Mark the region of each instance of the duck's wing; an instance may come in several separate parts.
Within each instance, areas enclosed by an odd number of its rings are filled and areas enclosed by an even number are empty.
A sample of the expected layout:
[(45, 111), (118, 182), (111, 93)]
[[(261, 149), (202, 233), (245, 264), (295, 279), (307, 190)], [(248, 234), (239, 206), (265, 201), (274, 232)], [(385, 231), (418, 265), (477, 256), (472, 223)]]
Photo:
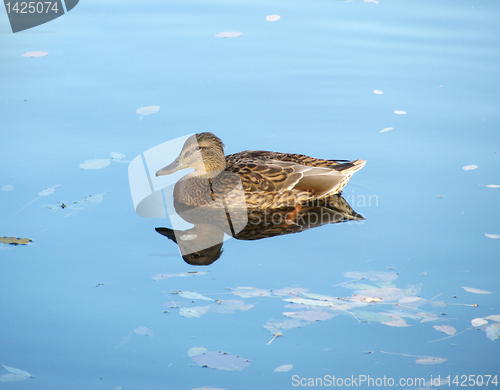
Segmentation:
[(333, 168), (338, 170), (342, 169), (337, 169), (352, 163), (348, 160), (329, 160), (316, 158), (300, 154), (275, 152), (256, 150), (250, 150), (237, 153), (226, 156), (226, 161), (229, 165), (238, 163), (242, 161), (256, 160), (259, 161), (266, 161), (271, 160), (292, 162), (301, 165), (317, 167)]
[(248, 159), (240, 158), (233, 160), (231, 164), (227, 166), (226, 170), (237, 174), (241, 179), (245, 191), (254, 192), (280, 193), (287, 190), (293, 190), (311, 193), (313, 196), (320, 197), (335, 192), (335, 189), (346, 179), (346, 175), (342, 172), (331, 168), (315, 167), (298, 164), (294, 162), (273, 160), (274, 159), (256, 159), (256, 157)]

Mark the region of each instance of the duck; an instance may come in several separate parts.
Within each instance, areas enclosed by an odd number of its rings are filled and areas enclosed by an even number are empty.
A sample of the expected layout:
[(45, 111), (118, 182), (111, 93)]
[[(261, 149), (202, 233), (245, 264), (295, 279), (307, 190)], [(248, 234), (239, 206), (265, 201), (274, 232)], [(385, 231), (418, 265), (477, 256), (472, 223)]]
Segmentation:
[(168, 175), (186, 168), (193, 168), (194, 172), (189, 173), (177, 181), (174, 187), (174, 201), (189, 208), (205, 207), (223, 209), (276, 209), (286, 207), (298, 207), (302, 204), (327, 198), (332, 195), (339, 194), (355, 172), (364, 167), (366, 160), (332, 160), (316, 158), (300, 154), (254, 150), (244, 151), (226, 156), (224, 152), (225, 146), (220, 138), (209, 131), (190, 135), (185, 142), (179, 155), (173, 162), (157, 171), (156, 176)]

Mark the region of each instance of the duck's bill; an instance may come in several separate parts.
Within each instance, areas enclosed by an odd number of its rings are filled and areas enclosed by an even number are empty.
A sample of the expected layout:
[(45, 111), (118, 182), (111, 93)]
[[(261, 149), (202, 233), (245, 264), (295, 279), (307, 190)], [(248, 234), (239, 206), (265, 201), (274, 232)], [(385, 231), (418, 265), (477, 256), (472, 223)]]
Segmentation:
[(168, 175), (180, 170), (184, 169), (186, 167), (183, 162), (180, 158), (177, 158), (176, 160), (169, 165), (164, 167), (157, 171), (155, 175), (156, 177), (166, 175)]

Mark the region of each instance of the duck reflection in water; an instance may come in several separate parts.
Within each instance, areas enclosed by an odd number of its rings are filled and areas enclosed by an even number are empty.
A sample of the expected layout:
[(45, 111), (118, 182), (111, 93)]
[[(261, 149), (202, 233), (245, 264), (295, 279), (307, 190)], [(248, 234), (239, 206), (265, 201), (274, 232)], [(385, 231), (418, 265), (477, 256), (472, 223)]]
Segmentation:
[(224, 233), (241, 240), (254, 240), (299, 232), (326, 224), (365, 219), (357, 214), (339, 194), (354, 173), (365, 165), (366, 161), (324, 160), (297, 154), (257, 151), (247, 151), (225, 156), (222, 141), (211, 133), (194, 134), (187, 139), (179, 156), (169, 165), (159, 170), (155, 176), (167, 175), (185, 168), (195, 168), (193, 172), (181, 178), (174, 186), (174, 205), (177, 215), (196, 226), (185, 231), (177, 231), (167, 228), (156, 228), (158, 232), (177, 243), (185, 262), (195, 265), (209, 265), (221, 256)]

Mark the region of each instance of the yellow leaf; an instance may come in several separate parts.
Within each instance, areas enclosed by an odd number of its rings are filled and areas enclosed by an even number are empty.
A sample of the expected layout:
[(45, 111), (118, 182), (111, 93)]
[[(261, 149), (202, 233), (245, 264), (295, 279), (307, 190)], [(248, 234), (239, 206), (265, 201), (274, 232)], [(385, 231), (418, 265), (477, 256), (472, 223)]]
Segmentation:
[(0, 242), (4, 244), (19, 245), (26, 245), (30, 242), (32, 242), (32, 240), (28, 238), (5, 237), (0, 237)]

